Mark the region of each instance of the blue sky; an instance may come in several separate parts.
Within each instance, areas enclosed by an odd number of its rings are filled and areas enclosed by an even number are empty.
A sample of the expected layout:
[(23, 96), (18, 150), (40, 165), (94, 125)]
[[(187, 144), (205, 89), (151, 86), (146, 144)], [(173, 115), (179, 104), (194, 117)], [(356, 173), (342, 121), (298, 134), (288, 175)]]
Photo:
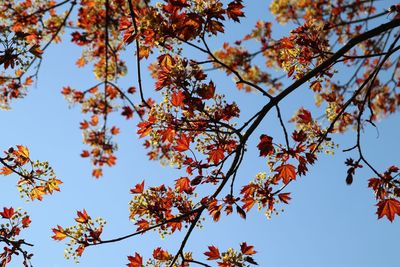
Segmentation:
[[(29, 94), (25, 99), (14, 102), (11, 111), (0, 111), (2, 126), (0, 148), (4, 150), (16, 144), (28, 145), (33, 159), (46, 160), (53, 166), (59, 178), (64, 182), (59, 193), (45, 197), (42, 202), (26, 203), (20, 200), (16, 186), (16, 176), (0, 177), (1, 189), (0, 207), (21, 207), (30, 213), (33, 225), (23, 234), (26, 240), (35, 244), (33, 266), (56, 267), (73, 266), (74, 262), (63, 259), (64, 243), (51, 240), (51, 228), (57, 225), (68, 226), (73, 224), (76, 210), (86, 209), (92, 217), (102, 216), (108, 222), (103, 233), (104, 240), (134, 232), (136, 228), (128, 219), (129, 189), (146, 178), (146, 185), (171, 184), (177, 177), (176, 171), (147, 160), (146, 152), (136, 134), (136, 120), (127, 121), (117, 116), (111, 117), (122, 130), (117, 140), (119, 144), (117, 167), (105, 170), (105, 176), (98, 180), (91, 177), (90, 161), (80, 158), (79, 154), (84, 147), (79, 122), (83, 119), (78, 107), (70, 108), (59, 92), (64, 85), (84, 89), (96, 83), (90, 69), (77, 69), (74, 64), (80, 53), (79, 48), (68, 43), (70, 37), (65, 35), (63, 44), (52, 46), (46, 51), (37, 86), (30, 88)], [(358, 171), (352, 186), (345, 185), (346, 169), (343, 161), (352, 155), (340, 151), (354, 144), (356, 133), (350, 130), (346, 135), (336, 137), (340, 146), (335, 156), (322, 156), (308, 174), (289, 186), (288, 191), (292, 192), (292, 200), (283, 213), (268, 220), (261, 211), (252, 210), (245, 222), (236, 215), (224, 217), (217, 224), (207, 219), (203, 229), (197, 229), (191, 237), (187, 249), (196, 252), (200, 260), (209, 245), (218, 246), (222, 252), (229, 247), (239, 248), (239, 244), (245, 241), (258, 251), (254, 259), (262, 266), (287, 267), (292, 266), (303, 267), (326, 266), (355, 267), (396, 265), (400, 227), (398, 217), (393, 224), (385, 220), (377, 220), (375, 202), (373, 192), (367, 188), (367, 179), (373, 176), (368, 170)], [(174, 253), (183, 238), (182, 234), (175, 234), (162, 239), (154, 232), (118, 243), (104, 245), (87, 249), (79, 265), (83, 267), (102, 266), (124, 266), (127, 262), (126, 256), (139, 252), (146, 257), (150, 255), (153, 248), (160, 246)], [(393, 115), (378, 123), (379, 137), (375, 128), (366, 128), (363, 136), (366, 156), (380, 171), (393, 164), (399, 165), (399, 115)], [(282, 136), (278, 121), (272, 112), (264, 121), (249, 143), (249, 148), (238, 176), (238, 188), (253, 178), (257, 172), (267, 170), (265, 160), (259, 158), (255, 148), (260, 134), (267, 133), (276, 136)], [(213, 79), (229, 98), (239, 102), (244, 118), (263, 104), (256, 95), (237, 91), (230, 79), (223, 74), (212, 73)], [(212, 43), (214, 50), (225, 41), (234, 40), (252, 26), (257, 19), (269, 19), (267, 1), (248, 2), (248, 15), (243, 24), (228, 29), (226, 35)], [(289, 119), (297, 107), (312, 105), (312, 97), (305, 86), (286, 99), (281, 106), (285, 120)], [(153, 95), (154, 82), (145, 75), (144, 86), (146, 95)], [(131, 86), (136, 71), (130, 69), (128, 77), (119, 81), (122, 86)], [(133, 46), (127, 54), (133, 63)], [(17, 259), (9, 266), (21, 266)], [(287, 24), (283, 33), (291, 28)]]

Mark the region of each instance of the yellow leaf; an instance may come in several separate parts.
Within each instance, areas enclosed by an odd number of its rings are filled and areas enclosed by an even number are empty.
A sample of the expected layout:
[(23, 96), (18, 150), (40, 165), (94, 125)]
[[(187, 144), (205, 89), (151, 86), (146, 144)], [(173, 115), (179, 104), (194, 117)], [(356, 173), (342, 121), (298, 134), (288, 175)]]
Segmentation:
[(60, 189), (58, 185), (63, 183), (62, 182), (62, 181), (55, 178), (53, 178), (49, 179), (46, 183), (46, 191), (48, 191), (51, 195), (53, 191), (60, 191)]

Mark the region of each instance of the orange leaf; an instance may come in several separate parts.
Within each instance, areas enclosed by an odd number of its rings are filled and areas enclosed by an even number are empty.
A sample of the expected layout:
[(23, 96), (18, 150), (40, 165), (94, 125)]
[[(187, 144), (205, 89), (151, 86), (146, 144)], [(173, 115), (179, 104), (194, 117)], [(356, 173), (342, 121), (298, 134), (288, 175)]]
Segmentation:
[(120, 129), (114, 126), (113, 126), (110, 131), (112, 135), (116, 135), (120, 133)]
[(254, 250), (254, 246), (248, 246), (246, 242), (245, 242), (241, 244), (241, 252), (246, 255), (252, 255), (258, 253)]
[(191, 187), (190, 186), (190, 179), (189, 181), (188, 177), (181, 177), (180, 179), (176, 180), (175, 187), (177, 189), (181, 192), (185, 191), (186, 192), (190, 191)]
[(41, 186), (37, 186), (35, 187), (31, 190), (30, 195), (31, 200), (39, 199), (37, 200), (41, 201), (43, 199), (42, 195), (46, 194), (45, 187)]
[(139, 226), (139, 228), (138, 226), (137, 231), (145, 230), (149, 228), (149, 222), (146, 220), (142, 219), (140, 220), (134, 224)]
[(159, 246), (158, 248), (154, 249), (153, 254), (154, 259), (160, 260), (161, 261), (165, 261), (171, 258), (170, 254), (165, 250), (161, 249)]
[(177, 140), (177, 144), (174, 148), (178, 151), (181, 152), (185, 151), (189, 149), (190, 143), (191, 141), (189, 137), (184, 134), (181, 134), (180, 139)]
[(62, 181), (58, 179), (54, 178), (51, 178), (46, 182), (45, 187), (46, 191), (52, 194), (53, 191), (60, 191), (59, 184), (62, 184)]
[(81, 211), (77, 211), (77, 216), (79, 217), (75, 218), (75, 220), (76, 222), (81, 223), (87, 223), (89, 221), (90, 217), (87, 213), (85, 209), (83, 209), (82, 213)]
[(129, 191), (133, 194), (139, 194), (143, 192), (144, 188), (144, 181), (140, 182), (142, 183), (136, 185), (135, 188), (134, 188)]
[(52, 230), (55, 235), (51, 237), (55, 240), (61, 241), (62, 240), (66, 238), (67, 236), (67, 234), (66, 234), (64, 229), (61, 226), (57, 225), (57, 228), (53, 228)]
[(296, 170), (294, 166), (290, 164), (283, 164), (275, 169), (276, 172), (278, 172), (277, 177), (278, 178), (277, 180), (283, 179), (283, 183), (286, 184), (292, 179), (295, 180), (296, 178)]
[(172, 56), (168, 54), (166, 54), (159, 56), (158, 59), (160, 66), (164, 68), (169, 71), (174, 67), (176, 63)]
[(176, 107), (182, 107), (183, 105), (183, 101), (185, 98), (184, 93), (180, 91), (178, 93), (174, 92), (171, 97), (171, 104)]
[(102, 173), (102, 169), (94, 169), (92, 172), (92, 176), (95, 176), (93, 177), (98, 178), (102, 176), (103, 175)]
[(6, 176), (11, 174), (12, 172), (13, 171), (9, 168), (5, 166), (1, 168), (0, 175), (4, 175)]
[(128, 267), (139, 267), (143, 266), (142, 259), (143, 258), (139, 255), (141, 254), (135, 253), (135, 256), (128, 256), (128, 258), (129, 262)]
[(208, 246), (209, 251), (204, 253), (204, 255), (208, 256), (207, 260), (214, 260), (219, 259), (221, 258), (220, 253), (218, 248), (214, 246)]
[(394, 219), (396, 214), (399, 216), (400, 216), (400, 202), (395, 199), (391, 198), (392, 199), (386, 199), (381, 201), (377, 204), (378, 208), (377, 210), (378, 218), (379, 219), (385, 216), (389, 219), (389, 221), (393, 222)]
[(224, 160), (224, 150), (219, 148), (220, 149), (216, 149), (209, 152), (208, 162), (213, 162), (214, 164), (218, 164), (223, 158)]

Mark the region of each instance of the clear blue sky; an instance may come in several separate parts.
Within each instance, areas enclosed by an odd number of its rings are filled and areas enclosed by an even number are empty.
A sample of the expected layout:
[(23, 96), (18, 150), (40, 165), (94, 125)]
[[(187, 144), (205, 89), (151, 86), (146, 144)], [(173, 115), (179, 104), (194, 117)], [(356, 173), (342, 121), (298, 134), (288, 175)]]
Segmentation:
[[(60, 93), (62, 86), (69, 85), (76, 88), (85, 89), (96, 83), (90, 69), (77, 69), (74, 64), (80, 53), (79, 48), (68, 43), (70, 37), (65, 35), (63, 44), (50, 47), (46, 52), (36, 87), (32, 87), (27, 98), (14, 102), (11, 112), (0, 111), (2, 126), (0, 145), (2, 151), (15, 144), (28, 145), (33, 159), (48, 160), (63, 183), (61, 192), (44, 198), (42, 202), (26, 203), (19, 199), (15, 176), (0, 177), (1, 192), (0, 207), (21, 207), (31, 213), (32, 225), (23, 235), (27, 242), (35, 243), (33, 265), (41, 267), (56, 267), (73, 266), (74, 262), (63, 259), (64, 242), (51, 241), (51, 228), (57, 225), (68, 226), (73, 224), (76, 210), (86, 209), (92, 217), (102, 216), (108, 222), (103, 233), (104, 240), (134, 232), (136, 228), (128, 219), (129, 188), (146, 178), (146, 185), (171, 184), (177, 177), (176, 172), (172, 169), (147, 160), (146, 153), (136, 135), (136, 119), (128, 121), (113, 115), (113, 120), (119, 124), (122, 133), (116, 138), (119, 144), (117, 167), (105, 170), (105, 176), (98, 181), (91, 177), (91, 167), (88, 160), (80, 158), (79, 153), (84, 147), (79, 122), (83, 119), (78, 107), (70, 109)], [(350, 154), (341, 153), (341, 149), (351, 146), (355, 140), (355, 132), (351, 132), (336, 139), (341, 145), (334, 156), (322, 156), (311, 170), (309, 175), (300, 179), (288, 187), (293, 199), (282, 214), (269, 220), (260, 212), (253, 210), (245, 222), (236, 215), (224, 217), (216, 224), (208, 219), (203, 229), (197, 229), (191, 237), (186, 250), (193, 250), (200, 260), (208, 245), (217, 245), (222, 252), (229, 247), (239, 248), (239, 244), (244, 241), (256, 247), (255, 259), (261, 266), (292, 267), (339, 267), (396, 266), (400, 233), (399, 217), (393, 223), (377, 219), (373, 192), (367, 188), (367, 179), (373, 176), (368, 170), (359, 171), (352, 186), (345, 186), (346, 170), (344, 162)], [(92, 247), (86, 250), (79, 266), (85, 267), (100, 266), (124, 266), (127, 262), (126, 256), (139, 252), (147, 258), (155, 247), (161, 246), (173, 253), (182, 240), (182, 234), (175, 234), (163, 240), (154, 232), (118, 243)], [(378, 123), (379, 139), (375, 128), (366, 128), (364, 138), (366, 155), (381, 171), (392, 164), (399, 164), (399, 115), (394, 115)], [(270, 114), (249, 143), (249, 149), (239, 173), (237, 188), (252, 179), (257, 172), (266, 170), (265, 160), (258, 157), (255, 148), (260, 133), (281, 136), (281, 130), (274, 114)], [(272, 19), (268, 15), (267, 1), (246, 1), (248, 15), (243, 24), (227, 29), (227, 34), (212, 45), (215, 49), (224, 42), (238, 38), (240, 32), (244, 33), (259, 19)], [(239, 101), (244, 118), (263, 104), (256, 95), (237, 91), (230, 79), (223, 74), (212, 73), (213, 78), (231, 99)], [(307, 88), (302, 88), (282, 103), (281, 107), (285, 120), (289, 119), (298, 106), (311, 106), (313, 96), (307, 92)], [(135, 72), (131, 68), (127, 77), (119, 83), (126, 87), (132, 84)], [(147, 95), (153, 94), (153, 81), (146, 78), (143, 84)], [(132, 46), (129, 53), (130, 61), (134, 59)], [(20, 266), (20, 262), (16, 260), (9, 266)], [(396, 1), (384, 1), (389, 6)], [(288, 31), (291, 26), (285, 26), (283, 31)]]

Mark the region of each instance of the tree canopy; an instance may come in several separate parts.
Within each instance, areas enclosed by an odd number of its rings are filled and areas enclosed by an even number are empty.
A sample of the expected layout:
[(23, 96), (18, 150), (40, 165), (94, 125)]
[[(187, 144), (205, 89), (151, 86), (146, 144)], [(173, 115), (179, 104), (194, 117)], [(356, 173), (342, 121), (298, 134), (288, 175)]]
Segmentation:
[[(215, 266), (225, 267), (265, 265), (256, 258), (256, 249), (248, 239), (225, 250), (213, 244), (205, 245), (204, 251), (191, 251), (187, 249), (192, 233), (203, 227), (204, 220), (219, 221), (221, 217), (236, 214), (246, 220), (257, 207), (271, 219), (295, 199), (290, 193), (296, 181), (301, 181), (324, 154), (332, 155), (338, 150), (345, 152), (343, 171), (343, 184), (351, 185), (356, 177), (364, 180), (376, 202), (376, 217), (393, 222), (400, 213), (400, 172), (398, 160), (387, 157), (387, 167), (382, 169), (365, 155), (369, 145), (362, 141), (364, 133), (369, 128), (379, 130), (379, 122), (398, 110), (400, 103), (400, 4), (389, 1), (367, 0), (267, 0), (274, 20), (266, 21), (261, 18), (250, 28), (247, 22), (246, 2), (241, 0), (165, 0), (158, 2), (147, 0), (3, 0), (0, 4), (0, 109), (8, 110), (29, 94), (29, 89), (47, 74), (40, 71), (49, 47), (56, 45), (61, 54), (66, 41), (80, 48), (81, 54), (76, 55), (76, 68), (90, 69), (97, 81), (79, 89), (68, 83), (74, 77), (69, 77), (61, 91), (69, 106), (80, 110), (82, 119), (78, 124), (82, 132), (85, 149), (77, 153), (92, 164), (92, 176), (98, 179), (109, 179), (103, 170), (109, 167), (118, 168), (117, 149), (125, 145), (117, 140), (124, 123), (135, 124), (137, 134), (147, 152), (143, 157), (170, 167), (175, 175), (155, 185), (139, 177), (126, 192), (132, 196), (128, 204), (129, 219), (135, 227), (129, 234), (103, 238), (107, 228), (105, 219), (95, 218), (85, 209), (77, 210), (73, 226), (60, 220), (59, 225), (51, 225), (54, 240), (66, 242), (65, 257), (78, 261), (88, 248), (135, 238), (139, 239), (148, 232), (157, 231), (162, 236), (179, 235), (180, 239), (173, 248), (162, 248), (155, 244), (150, 257), (145, 258), (140, 250), (126, 256), (126, 266)], [(65, 179), (57, 176), (50, 163), (34, 159), (28, 145), (10, 144), (0, 156), (0, 175), (14, 179), (22, 198), (43, 205), (51, 195), (61, 190)], [(29, 214), (10, 203), (0, 211), (0, 243), (5, 247), (0, 254), (1, 266), (7, 266), (17, 258), (27, 267), (34, 265), (33, 243), (20, 237), (21, 232), (29, 231), (31, 219)], [(248, 174), (240, 171), (249, 154), (255, 154), (265, 166)], [(246, 26), (244, 35), (225, 36), (230, 27), (239, 28)], [(342, 147), (340, 142), (343, 132), (351, 136), (351, 146)], [(298, 97), (289, 109), (283, 103), (296, 92)], [(152, 87), (143, 84), (152, 77)]]

